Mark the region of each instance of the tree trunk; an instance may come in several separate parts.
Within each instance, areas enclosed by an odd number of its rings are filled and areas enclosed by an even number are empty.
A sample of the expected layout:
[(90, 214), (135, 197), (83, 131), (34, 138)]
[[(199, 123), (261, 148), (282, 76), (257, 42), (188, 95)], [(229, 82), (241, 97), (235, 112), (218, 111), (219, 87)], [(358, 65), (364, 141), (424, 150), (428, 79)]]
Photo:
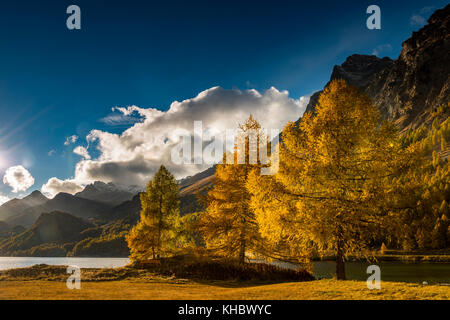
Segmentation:
[(239, 262), (240, 264), (244, 264), (245, 262), (245, 244), (241, 243), (241, 245), (239, 255)]
[(337, 280), (346, 280), (345, 273), (345, 265), (343, 249), (343, 242), (340, 238), (337, 243), (336, 262), (336, 274)]
[(239, 263), (241, 264), (245, 264), (245, 255), (246, 247), (245, 238), (242, 232), (241, 234), (239, 256)]
[(161, 243), (162, 225), (162, 218), (163, 220), (162, 211), (162, 194), (160, 195), (159, 204), (159, 211), (158, 232), (157, 249), (158, 249), (157, 256), (158, 260), (160, 258), (161, 248)]

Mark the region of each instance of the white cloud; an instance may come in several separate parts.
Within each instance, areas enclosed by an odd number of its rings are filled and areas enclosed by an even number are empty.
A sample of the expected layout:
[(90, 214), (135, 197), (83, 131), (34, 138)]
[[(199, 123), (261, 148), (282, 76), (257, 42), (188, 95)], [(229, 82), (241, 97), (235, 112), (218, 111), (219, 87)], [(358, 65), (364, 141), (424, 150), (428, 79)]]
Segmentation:
[(79, 155), (83, 157), (83, 158), (88, 160), (92, 158), (91, 157), (88, 152), (86, 148), (82, 146), (77, 146), (73, 151), (74, 153)]
[(65, 143), (64, 141), (64, 145), (67, 145), (65, 146), (75, 143), (78, 139), (79, 137), (77, 135), (73, 135), (71, 136), (66, 138)]
[(51, 198), (55, 196), (57, 194), (61, 192), (70, 193), (70, 194), (74, 194), (84, 189), (72, 180), (64, 180), (64, 181), (54, 177), (50, 179), (49, 179), (47, 183), (43, 185), (41, 189), (42, 193)]
[(50, 157), (56, 154), (56, 150), (53, 149), (48, 152), (48, 156), (50, 156)]
[(426, 23), (426, 19), (420, 15), (416, 14), (414, 14), (410, 19), (410, 21), (411, 25), (416, 26), (424, 26)]
[[(152, 176), (162, 163), (178, 178), (193, 174), (207, 168), (209, 165), (175, 165), (171, 160), (171, 149), (179, 143), (179, 138), (173, 134), (176, 129), (185, 129), (192, 133), (194, 121), (202, 121), (204, 131), (211, 130), (218, 132), (223, 132), (227, 129), (234, 129), (251, 114), (258, 120), (264, 129), (282, 129), (288, 121), (296, 121), (304, 112), (310, 97), (303, 97), (299, 99), (290, 98), (287, 91), (280, 91), (273, 87), (262, 93), (255, 90), (227, 90), (220, 87), (214, 87), (200, 93), (194, 98), (185, 100), (181, 102), (176, 101), (171, 104), (169, 110), (164, 112), (153, 108), (142, 108), (135, 106), (124, 108), (114, 108), (115, 112), (120, 112), (121, 117), (138, 117), (142, 120), (135, 123), (121, 134), (117, 134), (100, 130), (92, 130), (86, 138), (90, 145), (95, 145), (99, 152), (99, 156), (95, 159), (84, 159), (77, 163), (74, 178), (66, 181), (82, 186), (97, 180), (116, 183), (143, 186)], [(43, 186), (46, 190), (51, 188), (55, 193), (58, 186), (54, 181), (62, 181), (53, 177)]]
[(34, 179), (27, 169), (20, 165), (14, 166), (7, 169), (3, 178), (3, 183), (10, 186), (13, 190), (11, 191), (15, 193), (22, 191), (26, 191), (29, 188), (34, 184)]
[(0, 194), (0, 205), (1, 205), (11, 200), (10, 198), (2, 194)]
[(388, 52), (392, 51), (392, 46), (389, 44), (380, 44), (382, 45), (378, 45), (374, 50), (373, 48), (372, 55), (380, 56), (379, 55), (383, 52)]

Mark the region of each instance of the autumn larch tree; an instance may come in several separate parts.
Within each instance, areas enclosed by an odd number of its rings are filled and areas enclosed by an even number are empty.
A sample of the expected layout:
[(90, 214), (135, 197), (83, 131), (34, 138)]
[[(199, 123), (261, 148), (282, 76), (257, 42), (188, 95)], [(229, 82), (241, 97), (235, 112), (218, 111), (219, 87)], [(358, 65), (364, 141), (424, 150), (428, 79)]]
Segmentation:
[(328, 85), (320, 97), (314, 114), (306, 113), (299, 124), (289, 123), (282, 132), (282, 142), (279, 147), (279, 172), (274, 176), (250, 175), (248, 186), (252, 194), (251, 207), (255, 213), (263, 236), (272, 242), (288, 244), (291, 250), (299, 256), (310, 254), (313, 250), (321, 252), (333, 250), (336, 256), (336, 273), (338, 279), (345, 279), (345, 258), (350, 254), (363, 252), (378, 233), (386, 218), (393, 212), (391, 208), (395, 206), (395, 178), (408, 168), (409, 161), (408, 151), (401, 149), (396, 128), (391, 122), (382, 121), (378, 110), (372, 104), (369, 98), (357, 88), (350, 86), (343, 80), (335, 80)]
[(151, 181), (149, 181), (146, 187), (146, 192), (141, 194), (141, 207), (140, 220), (136, 226), (132, 229), (127, 237), (127, 240), (131, 253), (130, 259), (134, 261), (140, 261), (152, 258), (154, 259), (172, 254), (176, 248), (177, 240), (177, 235), (180, 225), (179, 203), (178, 196), (179, 185), (172, 174), (162, 165)]
[[(249, 206), (250, 196), (246, 187), (247, 179), (251, 171), (259, 172), (262, 165), (259, 156), (259, 143), (267, 143), (267, 138), (262, 133), (260, 125), (251, 115), (246, 122), (240, 127), (233, 153), (228, 155), (233, 160), (227, 162), (227, 154), (223, 157), (223, 162), (217, 165), (214, 182), (214, 186), (208, 193), (205, 200), (207, 207), (205, 211), (201, 213), (197, 224), (208, 249), (225, 256), (238, 259), (239, 263), (244, 263), (248, 252), (257, 253), (262, 247), (258, 227), (253, 212)], [(250, 153), (255, 157), (253, 162)]]

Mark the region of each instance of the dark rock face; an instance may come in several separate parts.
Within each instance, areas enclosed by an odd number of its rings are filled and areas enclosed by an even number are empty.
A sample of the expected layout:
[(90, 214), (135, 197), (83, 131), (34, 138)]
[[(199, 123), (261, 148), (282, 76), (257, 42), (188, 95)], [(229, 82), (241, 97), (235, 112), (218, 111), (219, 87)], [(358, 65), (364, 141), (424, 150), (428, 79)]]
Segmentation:
[(426, 121), (431, 109), (449, 102), (450, 92), (450, 81), (449, 77), (450, 65), (450, 4), (443, 9), (438, 10), (430, 17), (428, 24), (403, 43), (401, 54), (391, 67), (384, 70), (371, 79), (371, 83), (366, 91), (383, 114), (392, 119), (398, 120), (401, 127), (411, 126), (413, 128)]
[(381, 59), (375, 56), (371, 55), (363, 55), (355, 54), (348, 57), (344, 63), (340, 66), (335, 66), (332, 73), (330, 80), (340, 79), (344, 79), (351, 85), (357, 86), (363, 88), (367, 87), (370, 83), (371, 78), (374, 74), (383, 70), (392, 65), (393, 61), (387, 57)]
[[(399, 58), (393, 61), (388, 58), (379, 59), (375, 56), (359, 55), (352, 55), (340, 66), (335, 66), (329, 81), (342, 78), (350, 84), (358, 87), (368, 94), (372, 101), (379, 109), (384, 117), (397, 121), (401, 128), (410, 127), (414, 128), (427, 121), (429, 113), (432, 109), (444, 104), (448, 105), (450, 94), (450, 79), (449, 75), (450, 67), (450, 32), (449, 28), (450, 18), (450, 4), (444, 8), (436, 11), (430, 18), (427, 25), (418, 31), (413, 33), (411, 38), (404, 42)], [(306, 110), (313, 111), (321, 92), (314, 93)]]
[[(373, 55), (363, 55), (355, 54), (348, 57), (342, 65), (338, 66), (334, 66), (329, 82), (324, 86), (326, 87), (331, 81), (339, 79), (344, 79), (351, 85), (356, 86), (362, 89), (366, 88), (369, 84), (374, 74), (386, 69), (393, 64), (393, 60), (387, 57), (381, 59)], [(314, 111), (315, 107), (318, 102), (319, 97), (322, 91), (317, 91), (311, 97), (305, 112)]]

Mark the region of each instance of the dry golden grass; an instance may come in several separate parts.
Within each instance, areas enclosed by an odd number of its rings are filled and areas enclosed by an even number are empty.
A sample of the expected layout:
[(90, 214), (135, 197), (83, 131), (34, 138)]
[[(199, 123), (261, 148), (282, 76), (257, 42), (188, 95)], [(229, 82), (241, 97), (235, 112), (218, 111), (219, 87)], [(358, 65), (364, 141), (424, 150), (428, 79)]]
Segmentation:
[(266, 299), (283, 300), (296, 299), (382, 299), (386, 300), (397, 299), (415, 300), (420, 299), (433, 299), (450, 300), (450, 286), (425, 286), (414, 284), (387, 282), (382, 282), (382, 290), (368, 290), (365, 282), (355, 281), (322, 280), (306, 282), (296, 282), (262, 285), (225, 282), (215, 282), (201, 283), (179, 280), (159, 280), (130, 280), (99, 282), (82, 282), (81, 290), (68, 290), (64, 282), (34, 280), (30, 281), (0, 281), (0, 299), (98, 299), (102, 300), (137, 299), (202, 300), (214, 299), (225, 300)]

